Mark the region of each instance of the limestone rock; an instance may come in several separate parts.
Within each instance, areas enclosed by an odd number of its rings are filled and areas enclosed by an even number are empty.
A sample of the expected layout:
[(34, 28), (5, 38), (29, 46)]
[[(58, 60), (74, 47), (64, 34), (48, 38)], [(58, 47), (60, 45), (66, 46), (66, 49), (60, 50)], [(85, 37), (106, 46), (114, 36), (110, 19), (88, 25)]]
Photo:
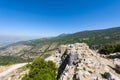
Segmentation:
[[(56, 60), (56, 64), (58, 68), (58, 73), (57, 80), (67, 80), (68, 77), (69, 79), (70, 80), (81, 80), (79, 79), (84, 80), (104, 80), (101, 75), (102, 74), (106, 71), (110, 71), (108, 67), (105, 62), (101, 60), (101, 56), (96, 53), (95, 51), (91, 50), (87, 44), (83, 43), (74, 43), (76, 44), (61, 45), (60, 48), (59, 52), (55, 53)], [(118, 60), (114, 60), (115, 65), (117, 62), (118, 64)], [(119, 71), (120, 67), (118, 66), (116, 66)]]
[(60, 48), (60, 50), (59, 50), (61, 54), (64, 54), (67, 49), (67, 46), (65, 45), (61, 45)]

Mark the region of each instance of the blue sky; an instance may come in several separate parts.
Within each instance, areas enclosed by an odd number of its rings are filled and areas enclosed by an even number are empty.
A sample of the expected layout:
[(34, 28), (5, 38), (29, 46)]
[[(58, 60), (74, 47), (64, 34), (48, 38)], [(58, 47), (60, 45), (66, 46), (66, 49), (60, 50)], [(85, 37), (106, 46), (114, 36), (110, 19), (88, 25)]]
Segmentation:
[(120, 26), (120, 0), (0, 0), (0, 35), (6, 35), (25, 36), (40, 36), (44, 37), (49, 36), (54, 36), (58, 35), (62, 33), (72, 33), (80, 31), (87, 30), (102, 29), (112, 27), (116, 27)]

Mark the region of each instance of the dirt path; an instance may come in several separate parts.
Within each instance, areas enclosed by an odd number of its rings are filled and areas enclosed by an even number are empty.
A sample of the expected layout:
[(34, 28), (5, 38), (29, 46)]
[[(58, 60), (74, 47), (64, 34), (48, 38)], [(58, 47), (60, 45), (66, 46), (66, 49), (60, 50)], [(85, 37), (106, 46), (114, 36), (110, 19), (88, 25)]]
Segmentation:
[[(19, 64), (11, 65), (8, 69), (0, 73), (0, 78), (4, 77), (8, 75), (12, 72), (18, 69), (19, 68), (20, 68), (26, 65), (28, 63), (21, 63)], [(54, 56), (51, 56), (45, 59), (46, 60), (53, 60), (54, 62), (53, 57)]]
[(0, 74), (0, 78), (5, 76), (9, 74), (15, 70), (26, 65), (28, 63), (21, 63), (19, 64), (11, 65), (10, 68), (5, 71), (1, 73)]

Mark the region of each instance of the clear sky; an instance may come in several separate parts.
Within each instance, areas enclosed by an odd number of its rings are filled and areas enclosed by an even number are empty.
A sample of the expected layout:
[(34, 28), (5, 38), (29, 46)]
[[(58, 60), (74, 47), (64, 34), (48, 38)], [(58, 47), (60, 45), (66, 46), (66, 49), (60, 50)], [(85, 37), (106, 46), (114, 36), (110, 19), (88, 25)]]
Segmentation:
[(0, 35), (6, 35), (33, 36), (54, 36), (63, 33), (72, 33), (85, 30), (90, 30), (107, 28), (112, 27), (116, 27), (120, 26), (120, 0), (0, 0)]

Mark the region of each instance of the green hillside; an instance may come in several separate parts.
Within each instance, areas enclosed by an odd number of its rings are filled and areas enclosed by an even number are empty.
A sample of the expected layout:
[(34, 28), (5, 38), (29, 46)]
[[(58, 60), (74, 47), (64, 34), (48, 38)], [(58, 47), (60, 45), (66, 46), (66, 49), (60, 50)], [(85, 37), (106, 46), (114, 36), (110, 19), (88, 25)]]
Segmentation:
[[(80, 42), (79, 43), (83, 42), (87, 43), (90, 47), (90, 48), (97, 49), (102, 46), (110, 43), (120, 43), (120, 27), (115, 27), (117, 28), (113, 28), (98, 30), (84, 31), (71, 34), (63, 34), (56, 37), (46, 38), (34, 40), (28, 41), (20, 42), (13, 44), (11, 44), (11, 45), (4, 48), (1, 48), (0, 51), (0, 56), (9, 56), (9, 55), (22, 58), (23, 59), (30, 59), (38, 57), (42, 57), (45, 58), (56, 52), (56, 51), (61, 44), (67, 44), (76, 43)], [(11, 50), (11, 48), (15, 49), (13, 50)], [(20, 49), (21, 47), (22, 49), (22, 50)], [(19, 59), (18, 62), (20, 62)], [(12, 46), (17, 46), (15, 47)], [(18, 53), (13, 53), (16, 52)], [(24, 45), (26, 46), (23, 46)]]
[(49, 39), (40, 40), (36, 40), (32, 42), (28, 43), (28, 45), (33, 45), (31, 46), (37, 47), (38, 45), (42, 46), (46, 44), (52, 45), (50, 44), (55, 43), (59, 46), (61, 44), (68, 44), (78, 42), (84, 42), (88, 44), (88, 45), (92, 47), (94, 46), (98, 46), (110, 43), (120, 43), (120, 27), (116, 27), (116, 28), (105, 29), (99, 30), (86, 31), (74, 33), (75, 34), (69, 34), (64, 36), (51, 38)]
[[(53, 53), (52, 51), (56, 50), (61, 44), (67, 44), (76, 43), (81, 42), (79, 43), (83, 42), (87, 43), (90, 47), (90, 48), (94, 48), (97, 49), (103, 45), (111, 43), (120, 43), (120, 27), (115, 27), (117, 28), (112, 28), (99, 30), (95, 30), (87, 31), (79, 32), (71, 34), (64, 35), (51, 38), (42, 39), (34, 40), (28, 43), (26, 43), (26, 45), (33, 46), (33, 49), (32, 47), (31, 51), (35, 51), (37, 55), (37, 52), (36, 51), (40, 50), (38, 49), (43, 49), (44, 47), (44, 49), (41, 53), (40, 51), (40, 56), (46, 57), (50, 55), (49, 54)], [(34, 52), (33, 56), (35, 54)]]

